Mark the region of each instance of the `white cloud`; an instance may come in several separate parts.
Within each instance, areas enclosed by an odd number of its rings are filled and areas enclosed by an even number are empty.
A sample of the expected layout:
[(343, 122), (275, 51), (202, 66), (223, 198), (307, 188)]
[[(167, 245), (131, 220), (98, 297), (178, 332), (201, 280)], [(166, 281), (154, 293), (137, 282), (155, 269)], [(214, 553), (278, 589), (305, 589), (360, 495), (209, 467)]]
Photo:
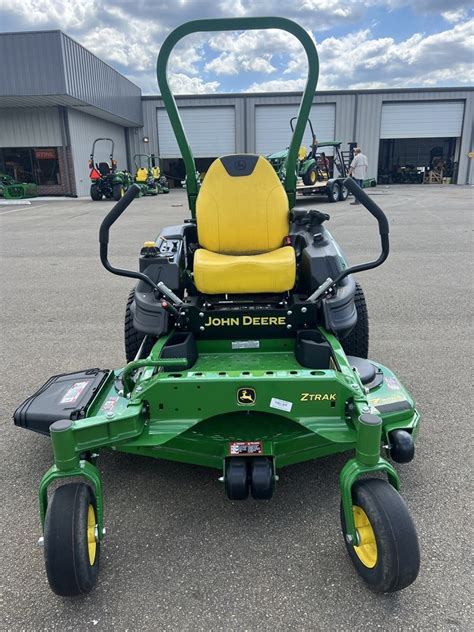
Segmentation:
[[(163, 3), (160, 11), (155, 11), (153, 4), (145, 6), (142, 1), (116, 0), (112, 3), (104, 0), (0, 0), (0, 21), (5, 30), (60, 28), (143, 88), (144, 93), (157, 93), (156, 72), (156, 57), (165, 35), (173, 28), (184, 21), (199, 18), (262, 15), (282, 15), (298, 22), (317, 40), (320, 59), (320, 77), (318, 89), (378, 87), (409, 87), (439, 85), (466, 85), (473, 81), (472, 54), (472, 23), (468, 18), (472, 0), (426, 0), (416, 3), (410, 0), (301, 0), (295, 3), (282, 0), (184, 0)], [(236, 91), (244, 90), (245, 72), (259, 73), (262, 81), (248, 80), (250, 91), (281, 90), (300, 90), (304, 85), (307, 66), (306, 57), (300, 43), (287, 32), (271, 31), (230, 32), (192, 35), (179, 44), (170, 57), (169, 68), (172, 83), (182, 93), (201, 93), (230, 89), (222, 77), (242, 75), (231, 84)], [(410, 19), (410, 12), (426, 15), (441, 15), (446, 26), (442, 33), (414, 33), (398, 42), (394, 37), (374, 37), (371, 29), (381, 28), (373, 20), (375, 6), (378, 21)], [(335, 27), (346, 29), (357, 23), (365, 27), (335, 38), (326, 30)]]
[(456, 23), (464, 20), (467, 16), (467, 11), (463, 9), (459, 9), (455, 10), (451, 10), (445, 11), (441, 13), (442, 17), (448, 22), (452, 23)]
[(238, 55), (235, 53), (220, 53), (222, 54), (205, 64), (204, 69), (207, 72), (212, 72), (218, 75), (235, 75), (243, 71), (247, 71), (260, 72), (268, 75), (277, 69), (271, 63), (272, 56), (266, 54), (261, 56), (256, 56)]
[(284, 92), (303, 91), (307, 79), (303, 78), (296, 79), (284, 80), (283, 79), (266, 81), (260, 83), (256, 82), (250, 85), (246, 90), (246, 92), (256, 93), (257, 92)]
[(171, 89), (174, 94), (197, 94), (212, 93), (216, 92), (220, 84), (216, 81), (204, 82), (201, 78), (195, 77), (190, 77), (182, 73), (171, 73), (168, 78), (169, 84)]
[(40, 26), (52, 22), (58, 24), (63, 29), (73, 29), (82, 27), (92, 23), (97, 12), (98, 5), (92, 0), (54, 0), (51, 2), (47, 2), (40, 0), (21, 0), (21, 3), (14, 0), (0, 0), (0, 9), (15, 14), (22, 20), (25, 25), (35, 25)]

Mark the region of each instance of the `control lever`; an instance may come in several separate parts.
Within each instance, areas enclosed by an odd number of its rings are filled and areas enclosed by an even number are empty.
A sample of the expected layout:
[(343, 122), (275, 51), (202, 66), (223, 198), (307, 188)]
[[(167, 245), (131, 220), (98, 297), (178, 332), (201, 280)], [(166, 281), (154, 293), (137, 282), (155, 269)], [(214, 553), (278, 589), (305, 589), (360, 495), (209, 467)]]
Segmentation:
[(334, 283), (333, 278), (327, 278), (325, 282), (320, 285), (307, 299), (307, 302), (313, 303), (317, 301), (321, 296), (327, 292)]
[(183, 305), (183, 301), (169, 288), (161, 281), (157, 284), (157, 287), (161, 293), (169, 299), (173, 305), (178, 306), (179, 306)]

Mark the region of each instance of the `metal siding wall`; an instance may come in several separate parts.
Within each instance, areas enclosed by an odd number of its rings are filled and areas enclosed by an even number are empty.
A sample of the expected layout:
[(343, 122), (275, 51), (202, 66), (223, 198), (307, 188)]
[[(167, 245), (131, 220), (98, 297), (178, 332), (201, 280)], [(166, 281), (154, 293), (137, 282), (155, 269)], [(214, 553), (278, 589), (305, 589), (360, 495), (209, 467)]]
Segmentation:
[[(182, 107), (180, 113), (183, 124), (186, 131), (189, 143), (196, 158), (203, 157), (215, 157), (235, 153), (236, 149), (235, 138), (235, 108), (228, 106), (202, 107)], [(158, 124), (158, 135), (159, 155), (163, 158), (177, 158), (181, 156), (166, 110), (161, 108), (157, 110)]]
[[(154, 153), (159, 156), (159, 144), (157, 118), (157, 109), (165, 107), (160, 96), (153, 99), (142, 99), (143, 119), (143, 127), (134, 129), (129, 132), (131, 155), (138, 153)], [(187, 107), (205, 107), (212, 106), (233, 107), (235, 112), (235, 152), (240, 153), (245, 152), (245, 119), (244, 98), (241, 96), (234, 98), (220, 98), (213, 95), (208, 97), (187, 97), (183, 98), (177, 97), (176, 100), (179, 111)], [(149, 137), (149, 143), (143, 143), (143, 137)], [(185, 130), (188, 134), (190, 130), (185, 127)], [(191, 142), (191, 149), (195, 149)]]
[[(315, 105), (331, 104), (335, 105), (335, 128), (334, 135), (335, 139), (341, 141), (343, 150), (347, 148), (347, 143), (353, 140), (354, 116), (353, 114), (355, 101), (355, 95), (332, 95), (317, 95), (314, 100)], [(256, 108), (260, 105), (267, 105), (271, 104), (280, 105), (293, 105), (298, 108), (301, 98), (299, 95), (287, 95), (283, 94), (255, 97), (250, 94), (245, 97), (246, 102), (247, 122), (246, 136), (247, 150), (252, 153), (256, 151)]]
[[(118, 160), (118, 170), (127, 169), (127, 159), (124, 128), (110, 122), (90, 116), (79, 111), (68, 109), (69, 128), (77, 192), (78, 196), (89, 196), (90, 185), (88, 161), (93, 141), (99, 137), (110, 137), (115, 141), (114, 159)], [(108, 160), (109, 146), (104, 151), (96, 156), (98, 162), (102, 160)]]
[(1, 69), (0, 96), (5, 95), (23, 96), (32, 95), (65, 94), (64, 70), (61, 49), (60, 31), (51, 32), (15, 33), (0, 34), (0, 51)]
[[(342, 141), (342, 149), (347, 149), (347, 142), (357, 141), (369, 158), (369, 174), (372, 178), (377, 176), (382, 103), (394, 101), (411, 102), (421, 100), (441, 101), (446, 100), (466, 100), (460, 151), (458, 183), (465, 184), (473, 176), (472, 159), (468, 159), (467, 154), (471, 148), (471, 136), (473, 132), (474, 90), (449, 90), (441, 89), (432, 91), (368, 92), (357, 92), (317, 94), (314, 103), (336, 103), (336, 139)], [(236, 143), (237, 151), (255, 152), (255, 104), (299, 104), (301, 96), (294, 94), (272, 94), (255, 96), (249, 93), (245, 95), (227, 96), (219, 98), (215, 95), (177, 98), (178, 107), (186, 105), (234, 104), (236, 108)], [(144, 128), (131, 132), (131, 146), (135, 152), (157, 153), (156, 107), (164, 106), (162, 100), (157, 96), (156, 99), (146, 99), (142, 101)], [(141, 140), (146, 134), (150, 139), (149, 146), (144, 145)]]
[[(257, 153), (265, 155), (282, 150), (289, 146), (292, 134), (290, 126), (290, 119), (297, 115), (298, 109), (297, 105), (258, 105), (255, 109), (255, 116), (256, 138), (255, 144)], [(335, 130), (335, 104), (320, 104), (312, 106), (310, 116), (316, 137), (319, 141), (328, 140), (334, 140)], [(309, 146), (311, 139), (311, 133), (308, 125), (303, 138), (302, 145)], [(326, 148), (326, 153), (332, 155), (332, 148)]]
[(68, 94), (98, 108), (111, 113), (137, 125), (142, 125), (141, 89), (128, 80), (76, 42), (65, 35), (61, 33), (67, 89)]
[(458, 184), (474, 184), (474, 159), (468, 157), (468, 153), (474, 149), (474, 93), (470, 92), (466, 97), (465, 103), (463, 125), (459, 158), (458, 173)]
[(382, 104), (382, 95), (378, 94), (358, 94), (357, 115), (355, 137), (353, 140), (357, 142), (368, 159), (368, 177), (377, 177), (380, 133), (381, 114)]
[(61, 125), (58, 108), (54, 107), (45, 107), (43, 108), (14, 108), (16, 109), (4, 108), (0, 108), (0, 147), (53, 147), (62, 146), (62, 142)]
[(429, 102), (410, 103), (400, 102), (384, 103), (382, 109), (380, 137), (385, 139), (408, 138), (461, 137), (464, 111), (464, 101)]

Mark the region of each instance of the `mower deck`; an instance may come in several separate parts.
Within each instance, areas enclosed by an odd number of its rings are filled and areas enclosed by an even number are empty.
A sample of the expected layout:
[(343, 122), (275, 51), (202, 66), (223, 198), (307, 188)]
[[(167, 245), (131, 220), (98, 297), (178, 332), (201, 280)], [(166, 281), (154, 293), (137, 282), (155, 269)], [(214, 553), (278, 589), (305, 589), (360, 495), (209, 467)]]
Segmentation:
[[(198, 340), (198, 359), (190, 370), (159, 370), (151, 363), (161, 363), (159, 356), (164, 343), (156, 344), (148, 360), (140, 361), (130, 392), (126, 393), (126, 380), (121, 381), (121, 370), (111, 373), (87, 409), (86, 417), (74, 422), (71, 428), (75, 454), (106, 447), (126, 452), (196, 464), (221, 469), (224, 458), (237, 454), (265, 455), (274, 458), (276, 468), (351, 449), (356, 445), (358, 408), (350, 400), (358, 401), (380, 415), (383, 435), (398, 427), (417, 431), (418, 417), (411, 398), (390, 370), (378, 364), (374, 365), (379, 376), (378, 384), (367, 393), (358, 375), (348, 364), (341, 352), (338, 361), (341, 369), (314, 370), (301, 367), (294, 355), (294, 340), (261, 340), (257, 349), (232, 349), (232, 340)], [(330, 336), (336, 352), (339, 343)]]

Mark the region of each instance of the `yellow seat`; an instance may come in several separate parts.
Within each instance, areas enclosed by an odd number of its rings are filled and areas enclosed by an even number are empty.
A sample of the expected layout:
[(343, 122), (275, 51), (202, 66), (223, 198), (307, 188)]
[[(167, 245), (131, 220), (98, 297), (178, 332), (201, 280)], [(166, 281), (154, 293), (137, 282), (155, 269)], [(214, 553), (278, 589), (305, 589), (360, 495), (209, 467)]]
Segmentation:
[(196, 207), (198, 238), (201, 248), (196, 251), (194, 259), (194, 279), (197, 289), (202, 293), (213, 294), (278, 293), (288, 291), (294, 286), (296, 274), (295, 254), (292, 247), (283, 245), (289, 230), (289, 213), (287, 196), (279, 179), (270, 163), (259, 155), (231, 155), (220, 158), (213, 162), (207, 173), (198, 195)]
[(194, 267), (194, 277), (197, 288), (204, 293), (211, 294), (272, 293), (284, 292), (293, 287), (295, 280), (295, 259), (294, 250), (290, 245), (270, 252), (256, 255), (243, 255), (239, 256), (227, 255), (222, 255), (203, 249), (197, 250), (195, 254)]
[(136, 173), (135, 181), (138, 182), (146, 182), (148, 177), (148, 172), (146, 168), (139, 168)]

